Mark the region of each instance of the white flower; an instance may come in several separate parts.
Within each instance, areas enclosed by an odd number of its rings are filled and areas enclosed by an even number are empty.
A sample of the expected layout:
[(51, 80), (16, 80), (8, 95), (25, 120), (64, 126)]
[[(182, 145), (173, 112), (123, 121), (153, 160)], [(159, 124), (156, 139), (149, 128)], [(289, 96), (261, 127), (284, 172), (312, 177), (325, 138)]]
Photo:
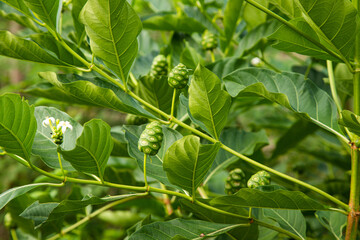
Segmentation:
[(46, 126), (49, 125), (55, 124), (55, 119), (52, 117), (47, 117), (45, 118), (47, 119), (43, 120), (42, 124), (44, 127), (48, 127)]
[(261, 62), (262, 62), (260, 58), (256, 57), (251, 59), (251, 64), (254, 66), (259, 66)]
[(57, 126), (57, 130), (59, 130), (61, 128), (62, 133), (66, 133), (65, 132), (68, 127), (71, 131), (73, 128), (69, 121), (60, 121), (58, 125)]

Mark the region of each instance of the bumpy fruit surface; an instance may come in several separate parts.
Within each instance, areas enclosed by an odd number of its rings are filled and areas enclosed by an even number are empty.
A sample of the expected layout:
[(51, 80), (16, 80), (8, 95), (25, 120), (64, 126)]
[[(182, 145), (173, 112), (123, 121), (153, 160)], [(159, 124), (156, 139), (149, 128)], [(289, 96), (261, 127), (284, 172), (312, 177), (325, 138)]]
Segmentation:
[(202, 36), (202, 40), (201, 45), (202, 43), (202, 48), (205, 50), (212, 50), (216, 48), (218, 44), (218, 42), (216, 36), (210, 32), (206, 30), (203, 34)]
[(185, 65), (181, 63), (180, 63), (175, 67), (173, 68), (169, 75), (168, 82), (170, 86), (177, 89), (181, 89), (185, 87), (187, 85), (189, 77), (188, 71)]
[(163, 133), (161, 124), (158, 122), (152, 122), (147, 125), (145, 129), (140, 136), (140, 138), (138, 144), (138, 149), (142, 152), (149, 155), (156, 155), (161, 146), (161, 143), (163, 139)]
[(152, 77), (156, 77), (156, 78), (164, 76), (167, 76), (168, 72), (168, 64), (165, 56), (163, 55), (159, 55), (154, 58), (151, 68), (150, 73), (150, 74)]
[(246, 187), (246, 181), (244, 172), (239, 168), (237, 168), (230, 171), (229, 175), (226, 180), (225, 187), (225, 192), (229, 195), (233, 194), (240, 190), (242, 188)]
[(143, 124), (148, 123), (148, 119), (144, 117), (139, 116), (131, 114), (129, 114), (127, 115), (125, 120), (128, 125), (141, 125)]
[(270, 174), (265, 171), (260, 171), (252, 175), (247, 184), (248, 187), (251, 188), (255, 188), (259, 186), (268, 185), (269, 185), (271, 181), (271, 177)]

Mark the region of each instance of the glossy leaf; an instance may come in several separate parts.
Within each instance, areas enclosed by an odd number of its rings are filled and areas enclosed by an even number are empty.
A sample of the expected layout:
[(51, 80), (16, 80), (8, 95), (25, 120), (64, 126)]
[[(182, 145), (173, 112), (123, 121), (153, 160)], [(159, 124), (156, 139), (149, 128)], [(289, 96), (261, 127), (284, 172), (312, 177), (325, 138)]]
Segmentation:
[(83, 9), (80, 18), (90, 39), (90, 44), (92, 51), (97, 57), (101, 58), (108, 67), (125, 83), (138, 51), (138, 46), (137, 37), (140, 32), (142, 27), (140, 19), (130, 5), (126, 0), (109, 0), (105, 5), (103, 1), (97, 0), (88, 0)]
[(360, 136), (360, 116), (359, 116), (348, 110), (343, 110), (342, 113), (342, 117), (339, 121), (339, 125), (340, 124), (345, 127), (347, 127), (350, 132), (355, 134), (358, 136)]
[(54, 65), (58, 65), (67, 66), (67, 64), (62, 62), (54, 57), (32, 41), (28, 40), (18, 37), (7, 31), (0, 31), (0, 55), (18, 59), (23, 60)]
[(27, 16), (31, 16), (31, 13), (28, 6), (26, 5), (24, 0), (1, 0), (14, 8)]
[(343, 137), (339, 132), (339, 128), (337, 122), (337, 112), (335, 104), (331, 97), (324, 91), (319, 88), (312, 82), (304, 79), (304, 76), (299, 74), (286, 72), (280, 74), (269, 70), (252, 68), (248, 68), (235, 71), (224, 78), (226, 87), (231, 96), (260, 96), (264, 98), (277, 103), (289, 109), (303, 117), (310, 120), (321, 127), (342, 137)]
[[(265, 129), (258, 132), (249, 132), (241, 131), (235, 128), (228, 128), (223, 131), (220, 137), (220, 141), (225, 145), (231, 148), (237, 152), (246, 155), (250, 156), (257, 150), (269, 143), (266, 134)], [(205, 183), (217, 172), (224, 169), (232, 163), (237, 161), (238, 157), (235, 156), (222, 149), (220, 149), (218, 153), (204, 182)]]
[(295, 1), (281, 0), (269, 0), (269, 2), (278, 8), (281, 12), (285, 14), (290, 18), (300, 17), (301, 16), (301, 12), (299, 8), (297, 6)]
[[(68, 129), (64, 134), (64, 138), (61, 147), (65, 150), (70, 150), (74, 148), (76, 144), (76, 139), (81, 135), (83, 128), (79, 123), (74, 120), (67, 114), (55, 108), (51, 107), (45, 107), (41, 106), (35, 108), (35, 115), (37, 122), (37, 129), (34, 142), (32, 149), (32, 153), (39, 156), (44, 162), (48, 166), (55, 169), (60, 168), (59, 163), (57, 152), (57, 145), (54, 143), (50, 133), (52, 132), (48, 125), (46, 128), (42, 123), (46, 117), (53, 117), (62, 121), (69, 121), (73, 128), (72, 130)], [(75, 170), (68, 161), (63, 160), (62, 163), (63, 168), (67, 170)]]
[(224, 26), (224, 31), (226, 38), (226, 45), (229, 45), (236, 30), (237, 25), (243, 3), (243, 0), (228, 0), (224, 11), (224, 18), (223, 22)]
[(183, 32), (189, 33), (198, 32), (202, 32), (206, 29), (205, 28), (202, 24), (195, 20), (195, 19), (184, 16), (179, 16), (171, 14), (167, 14), (169, 15), (158, 16), (154, 16), (147, 19), (143, 21), (143, 24), (144, 28), (154, 30), (170, 31)]
[(343, 214), (338, 212), (328, 211), (317, 211), (315, 214), (316, 217), (322, 225), (330, 231), (337, 240), (342, 240), (343, 238), (343, 229), (346, 225), (347, 219), (346, 215)]
[(143, 99), (154, 106), (167, 113), (170, 113), (171, 109), (171, 101), (173, 94), (173, 88), (170, 87), (167, 80), (167, 77), (163, 77), (157, 78), (147, 75), (141, 78), (140, 78), (138, 82), (139, 84), (136, 90), (138, 95)]
[[(98, 78), (86, 78), (76, 75), (57, 75), (53, 72), (43, 72), (38, 75), (52, 84), (61, 90), (60, 93), (61, 95), (65, 94), (71, 97), (69, 101), (70, 103), (73, 99), (77, 100), (73, 103), (78, 103), (109, 108), (119, 111), (130, 113), (151, 118), (157, 118), (150, 113), (142, 108), (140, 104), (122, 90), (115, 86)], [(58, 96), (51, 97), (51, 93), (46, 94), (46, 96), (52, 99), (59, 100)], [(59, 89), (49, 88), (51, 92), (59, 92)]]
[(34, 116), (34, 106), (29, 106), (28, 102), (22, 99), (19, 95), (8, 93), (0, 96), (0, 147), (4, 150), (9, 153), (15, 154), (23, 158), (28, 161), (30, 160), (31, 150), (33, 143), (36, 131), (36, 120)]
[(25, 4), (35, 13), (37, 18), (38, 18), (46, 24), (53, 30), (55, 31), (59, 31), (60, 13), (61, 13), (62, 5), (62, 1), (58, 0), (24, 0)]
[(293, 233), (299, 237), (304, 240), (306, 239), (306, 223), (305, 219), (300, 210), (277, 209), (264, 209), (264, 215), (278, 222), (281, 228)]
[(179, 239), (202, 239), (202, 234), (207, 237), (214, 237), (224, 233), (234, 228), (239, 227), (239, 225), (235, 225), (214, 223), (198, 220), (193, 220), (175, 219), (170, 221), (162, 222), (157, 222), (143, 226), (137, 231), (130, 236), (129, 240), (136, 240), (165, 239), (169, 240), (174, 239), (175, 235), (176, 237), (183, 237)]
[(71, 163), (72, 166), (77, 170), (84, 173), (93, 174), (97, 176), (101, 179), (103, 179), (104, 173), (108, 159), (112, 150), (113, 146), (112, 139), (110, 133), (110, 126), (102, 120), (94, 119), (84, 124), (82, 135), (77, 139), (75, 148), (69, 151), (61, 149), (60, 153), (61, 153), (64, 159)]
[(325, 210), (329, 208), (312, 199), (307, 196), (303, 193), (298, 191), (291, 191), (279, 189), (274, 191), (263, 191), (256, 189), (243, 188), (233, 195), (214, 198), (211, 202), (212, 205), (216, 205), (238, 207), (270, 208), (277, 209), (286, 209), (309, 210)]
[(228, 112), (229, 112), (231, 99), (230, 95), (225, 91), (221, 89), (221, 83), (219, 78), (213, 73), (211, 71), (200, 65), (199, 64), (195, 71), (190, 85), (189, 92), (189, 108), (191, 113), (194, 118), (204, 123), (208, 133), (218, 140), (221, 131), (226, 124)]
[(165, 155), (163, 166), (168, 178), (170, 182), (190, 192), (194, 197), (196, 189), (200, 186), (212, 164), (220, 147), (219, 143), (204, 145), (200, 144), (200, 139), (190, 134), (175, 142), (168, 150)]
[[(316, 46), (300, 34), (289, 28), (284, 26), (279, 29), (273, 36), (281, 42), (274, 46), (287, 51), (296, 51), (306, 55), (315, 56), (322, 58), (335, 58), (323, 55), (323, 52), (320, 56), (318, 51), (330, 53), (331, 50), (337, 54), (339, 59), (349, 59), (350, 55), (353, 51), (354, 41), (358, 22), (357, 17), (357, 12), (352, 3), (346, 0), (318, 0), (313, 2), (304, 0), (295, 0), (293, 6), (293, 12), (296, 13), (295, 16), (300, 15), (295, 12), (301, 11), (301, 17), (297, 18), (293, 18), (290, 22), (292, 24), (303, 33), (309, 37), (314, 41), (326, 48), (322, 49), (318, 46)], [(284, 1), (276, 1), (284, 8), (290, 7), (288, 5), (284, 6), (282, 4), (289, 4)], [(282, 43), (283, 40), (288, 43)]]
[(0, 194), (0, 210), (8, 203), (13, 199), (22, 195), (38, 187), (43, 186), (48, 186), (52, 184), (50, 183), (35, 183), (37, 184), (32, 184), (20, 186), (18, 187), (12, 188)]
[[(170, 183), (163, 168), (163, 163), (165, 154), (168, 148), (177, 140), (182, 138), (182, 135), (176, 131), (169, 128), (163, 127), (163, 141), (157, 155), (147, 157), (147, 176), (151, 177), (155, 179), (168, 186), (176, 187)], [(128, 151), (130, 156), (136, 159), (137, 163), (141, 170), (143, 170), (144, 157), (144, 153), (140, 152), (138, 149), (138, 144), (139, 138), (141, 134), (145, 128), (145, 124), (141, 126), (124, 126), (125, 131), (126, 129), (125, 136), (128, 142)]]

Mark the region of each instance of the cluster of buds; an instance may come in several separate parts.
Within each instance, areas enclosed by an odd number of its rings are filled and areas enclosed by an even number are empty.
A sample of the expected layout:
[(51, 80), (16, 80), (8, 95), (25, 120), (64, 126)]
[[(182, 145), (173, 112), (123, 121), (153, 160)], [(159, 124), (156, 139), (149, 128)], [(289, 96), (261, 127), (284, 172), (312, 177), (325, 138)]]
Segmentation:
[(47, 117), (45, 118), (47, 119), (43, 120), (42, 125), (45, 127), (49, 126), (52, 132), (50, 133), (53, 140), (55, 144), (60, 145), (63, 143), (63, 135), (68, 128), (71, 130), (73, 129), (73, 128), (69, 121), (61, 121), (52, 117)]

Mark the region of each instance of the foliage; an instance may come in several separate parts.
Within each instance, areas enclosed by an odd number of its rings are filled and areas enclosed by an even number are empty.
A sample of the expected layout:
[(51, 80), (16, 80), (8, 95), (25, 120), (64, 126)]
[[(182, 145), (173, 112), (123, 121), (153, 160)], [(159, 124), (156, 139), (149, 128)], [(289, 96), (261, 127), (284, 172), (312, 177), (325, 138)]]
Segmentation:
[(22, 83), (13, 85), (11, 76), (1, 83), (0, 100), (0, 165), (4, 174), (0, 175), (0, 218), (5, 220), (0, 232), (6, 227), (13, 239), (204, 239), (356, 239), (359, 207), (360, 87), (360, 52), (358, 48), (358, 1), (340, 0), (230, 0), (226, 1), (94, 0), (50, 1), (28, 0), (3, 0), (0, 4), (0, 20), (10, 24), (17, 23), (22, 27), (16, 31), (0, 26), (0, 61), (22, 68), (18, 60), (33, 62)]

